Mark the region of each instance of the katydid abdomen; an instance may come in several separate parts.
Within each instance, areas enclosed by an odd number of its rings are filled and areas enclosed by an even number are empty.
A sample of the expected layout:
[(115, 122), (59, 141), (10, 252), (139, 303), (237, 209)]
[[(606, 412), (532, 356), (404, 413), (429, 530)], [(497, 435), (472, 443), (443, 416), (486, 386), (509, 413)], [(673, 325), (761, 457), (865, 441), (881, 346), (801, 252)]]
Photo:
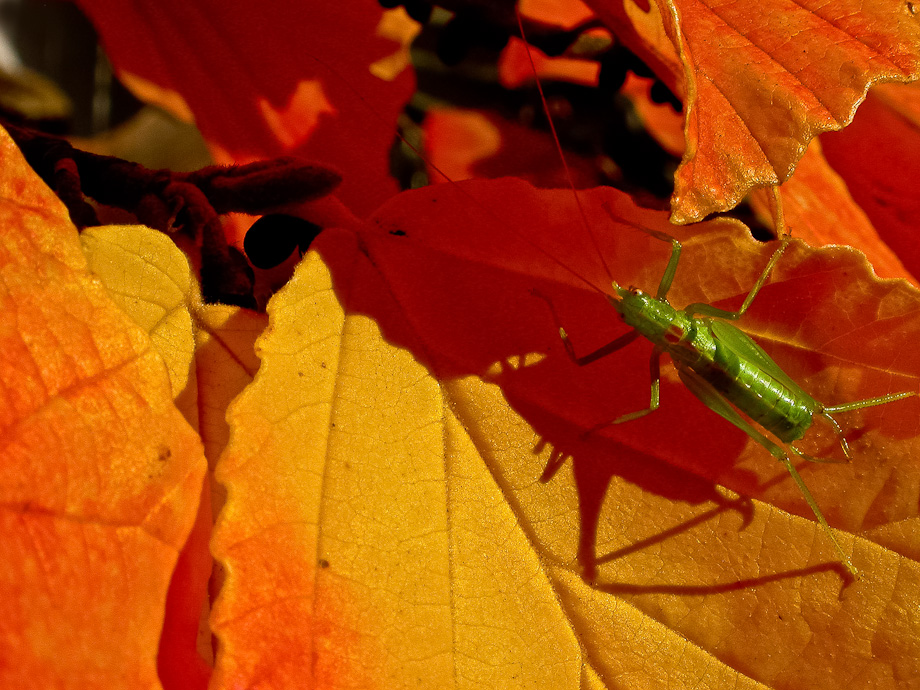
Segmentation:
[(698, 337), (714, 339), (716, 347), (713, 357), (702, 358), (692, 366), (693, 370), (708, 382), (730, 402), (765, 429), (786, 443), (801, 439), (811, 425), (816, 404), (814, 400), (798, 387), (792, 389), (770, 375), (755, 363), (749, 361), (726, 344), (715, 338), (707, 325), (706, 330), (698, 329)]

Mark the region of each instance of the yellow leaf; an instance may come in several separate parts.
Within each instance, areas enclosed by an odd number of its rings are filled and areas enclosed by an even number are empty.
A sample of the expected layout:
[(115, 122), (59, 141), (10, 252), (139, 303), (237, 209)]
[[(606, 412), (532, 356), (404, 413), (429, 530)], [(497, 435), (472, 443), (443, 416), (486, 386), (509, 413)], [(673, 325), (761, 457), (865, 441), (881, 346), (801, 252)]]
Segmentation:
[(126, 226), (105, 226), (89, 228), (80, 235), (81, 242), (90, 270), (101, 279), (114, 302), (148, 333), (154, 346), (168, 367), (173, 396), (177, 398), (187, 385), (195, 349), (190, 304), (201, 305), (197, 285), (192, 279), (188, 259), (165, 234), (142, 226)]
[[(437, 383), (404, 351), (387, 345), (370, 319), (341, 312), (322, 263), (312, 253), (271, 305), (272, 327), (259, 346), (263, 363), (254, 383), (232, 407), (233, 437), (218, 474), (230, 495), (214, 541), (215, 554), (227, 567), (227, 580), (212, 622), (222, 644), (215, 677), (228, 686), (267, 676), (275, 687), (302, 687), (315, 667), (317, 686), (404, 687), (446, 687), (458, 672), (496, 688), (518, 674), (568, 685), (580, 675), (577, 640), (561, 615), (553, 593), (498, 486), (488, 477), (474, 444), (444, 402)], [(451, 556), (459, 548), (467, 555), (455, 563)], [(562, 648), (568, 649), (568, 662), (558, 661)], [(544, 667), (548, 657), (557, 658), (551, 668)]]
[[(466, 280), (488, 292), (472, 241), (480, 231), (492, 248), (501, 242), (493, 228), (473, 229), (443, 191), (437, 207), (461, 225), (469, 254), (459, 258), (443, 251), (419, 252), (417, 271), (390, 271), (390, 262), (413, 254), (424, 233), (394, 209), (361, 239), (373, 262), (345, 235), (328, 230), (318, 242), (334, 280), (311, 254), (270, 306), (271, 328), (258, 345), (263, 367), (230, 411), (233, 438), (217, 472), (229, 496), (212, 546), (227, 571), (227, 580), (211, 622), (220, 642), (214, 682), (218, 688), (264, 683), (274, 687), (674, 687), (678, 688), (775, 687), (838, 688), (841, 678), (892, 688), (912, 674), (907, 660), (918, 656), (917, 623), (898, 613), (920, 588), (910, 525), (838, 533), (864, 577), (846, 585), (831, 544), (795, 495), (784, 469), (672, 384), (665, 383), (671, 412), (690, 418), (740, 459), (721, 468), (722, 476), (763, 500), (747, 500), (676, 464), (663, 444), (687, 425), (677, 418), (651, 438), (638, 422), (617, 438), (548, 439), (555, 397), (526, 396), (525, 387), (545, 381), (545, 359), (524, 356), (498, 366), (497, 386), (469, 374), (435, 380), (398, 342), (435, 361), (435, 339), (421, 324), (431, 317), (468, 334), (468, 345), (492, 352), (500, 332), (429, 295), (412, 304), (422, 274), (472, 299)], [(510, 302), (498, 319), (512, 330), (515, 314), (541, 305), (523, 289), (494, 290), (490, 298)], [(846, 523), (849, 509), (860, 515), (879, 490), (867, 486), (864, 493), (850, 492), (831, 524)], [(887, 451), (881, 439), (861, 454), (859, 463), (879, 463)], [(827, 493), (846, 482), (819, 484), (821, 507), (833, 505)], [(890, 440), (890, 454), (906, 453), (909, 440)], [(885, 506), (912, 515), (903, 497)], [(540, 481), (548, 465), (560, 466), (552, 480)], [(905, 465), (892, 489), (913, 475)], [(459, 354), (436, 367), (459, 366)]]
[(264, 315), (232, 306), (202, 303), (199, 286), (192, 276), (188, 259), (165, 234), (146, 227), (135, 226), (106, 226), (89, 228), (81, 234), (81, 243), (91, 269), (102, 281), (113, 300), (139, 325), (150, 334), (151, 342), (168, 366), (173, 394), (189, 422), (202, 434), (208, 457), (216, 460), (225, 445), (228, 433), (223, 417), (227, 405), (252, 379), (259, 364), (253, 350), (254, 339), (266, 328), (267, 320)]

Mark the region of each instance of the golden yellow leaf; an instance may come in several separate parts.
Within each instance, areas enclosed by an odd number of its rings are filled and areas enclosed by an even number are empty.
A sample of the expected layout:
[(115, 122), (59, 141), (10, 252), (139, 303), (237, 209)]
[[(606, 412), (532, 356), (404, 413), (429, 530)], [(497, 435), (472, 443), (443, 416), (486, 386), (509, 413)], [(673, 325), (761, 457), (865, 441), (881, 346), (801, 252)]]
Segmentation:
[(223, 416), (227, 405), (252, 379), (258, 365), (253, 349), (255, 339), (268, 323), (265, 315), (232, 306), (202, 303), (198, 281), (193, 277), (187, 258), (166, 235), (143, 226), (95, 226), (81, 233), (81, 242), (91, 270), (100, 278), (114, 301), (139, 325), (150, 334), (152, 344), (168, 366), (173, 394), (188, 420), (202, 435), (208, 457), (215, 461), (225, 445), (228, 433)]
[[(436, 382), (404, 351), (385, 344), (373, 322), (359, 315), (346, 316), (336, 304), (329, 277), (316, 256), (312, 254), (270, 307), (273, 325), (259, 347), (263, 363), (255, 381), (231, 409), (235, 432), (218, 474), (230, 494), (215, 537), (214, 550), (227, 569), (227, 580), (212, 622), (222, 644), (215, 677), (226, 686), (270, 678), (273, 687), (301, 687), (315, 671), (315, 687), (445, 687), (457, 673), (495, 688), (521, 673), (563, 688), (580, 675), (576, 638), (562, 616), (538, 560), (515, 525), (514, 514), (484, 470), (474, 445), (446, 404)], [(451, 553), (460, 548), (470, 556), (452, 563)], [(505, 585), (495, 589), (493, 577), (497, 573)]]
[[(224, 416), (228, 404), (251, 381), (257, 367), (252, 344), (267, 323), (266, 316), (234, 307), (202, 304), (198, 284), (192, 277), (188, 260), (166, 235), (142, 226), (106, 226), (87, 229), (80, 237), (90, 268), (101, 279), (112, 298), (134, 321), (150, 334), (152, 343), (169, 367), (173, 394), (187, 419), (201, 435), (207, 457), (213, 462), (224, 448), (229, 432)], [(200, 614), (203, 605), (207, 614), (208, 588), (213, 566), (207, 548), (214, 516), (224, 501), (221, 487), (206, 486), (195, 527), (177, 565), (165, 607), (166, 618), (160, 643), (158, 673), (167, 687), (200, 687), (210, 673), (208, 662), (213, 662), (209, 631)]]
[[(263, 367), (231, 409), (232, 440), (217, 472), (229, 495), (212, 546), (228, 577), (211, 622), (220, 642), (214, 681), (218, 688), (266, 683), (272, 687), (421, 687), (838, 688), (842, 677), (872, 687), (893, 687), (915, 675), (908, 661), (918, 654), (917, 622), (898, 614), (920, 586), (908, 519), (901, 530), (888, 522), (869, 537), (840, 534), (865, 577), (844, 587), (832, 548), (814, 521), (779, 508), (768, 484), (787, 481), (778, 465), (762, 490), (771, 502), (744, 500), (656, 457), (656, 438), (612, 443), (600, 438), (583, 440), (550, 481), (539, 481), (559, 451), (532, 427), (548, 410), (522, 411), (530, 400), (519, 397), (514, 410), (499, 387), (472, 375), (436, 382), (407, 351), (390, 345), (367, 315), (343, 311), (336, 296), (384, 315), (387, 338), (405, 342), (413, 337), (398, 320), (416, 321), (424, 310), (393, 308), (377, 270), (344, 234), (327, 233), (319, 244), (335, 275), (334, 282), (312, 253), (270, 306), (271, 328), (258, 345)], [(741, 444), (734, 482), (746, 473), (770, 475), (762, 452)], [(503, 385), (537, 367), (540, 357), (501, 362), (495, 379)], [(394, 252), (412, 251), (402, 235)], [(391, 261), (373, 246), (375, 260)]]
[(147, 331), (154, 346), (167, 365), (174, 398), (178, 396), (187, 386), (195, 349), (189, 302), (200, 304), (197, 283), (192, 279), (188, 259), (167, 236), (160, 232), (138, 225), (90, 227), (79, 236), (90, 270), (102, 280), (112, 299), (139, 325)]

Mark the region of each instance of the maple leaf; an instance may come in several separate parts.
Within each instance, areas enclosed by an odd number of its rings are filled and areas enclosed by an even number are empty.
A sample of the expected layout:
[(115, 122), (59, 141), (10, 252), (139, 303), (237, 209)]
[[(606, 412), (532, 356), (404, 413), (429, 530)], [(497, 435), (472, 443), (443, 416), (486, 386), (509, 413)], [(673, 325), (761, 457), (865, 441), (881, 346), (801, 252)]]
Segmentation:
[[(801, 468), (833, 525), (842, 530), (864, 578), (845, 587), (833, 550), (781, 465), (665, 377), (662, 409), (644, 420), (580, 439), (580, 431), (647, 400), (646, 352), (622, 352), (579, 370), (565, 357), (538, 289), (556, 304), (572, 335), (590, 346), (620, 332), (609, 305), (587, 284), (605, 276), (600, 262), (562, 265), (552, 258), (571, 247), (574, 231), (559, 239), (572, 216), (572, 197), (508, 180), (423, 189), (392, 199), (360, 233), (329, 231), (318, 242), (330, 272), (311, 253), (269, 307), (271, 327), (258, 344), (262, 365), (253, 383), (231, 408), (232, 438), (218, 474), (231, 493), (213, 544), (229, 575), (212, 622), (221, 643), (215, 671), (218, 687), (263, 682), (275, 687), (390, 687), (459, 685), (577, 687), (587, 678), (598, 686), (692, 686), (705, 677), (710, 688), (749, 682), (768, 687), (828, 687), (869, 678), (880, 687), (896, 687), (911, 677), (916, 623), (890, 613), (915, 594), (917, 562), (916, 542), (908, 533), (916, 518), (917, 402), (869, 409), (846, 420), (854, 441), (854, 462)], [(817, 397), (835, 401), (917, 384), (920, 361), (908, 345), (917, 335), (917, 294), (901, 282), (876, 280), (856, 253), (842, 249), (813, 250), (795, 244), (743, 322)], [(738, 302), (769, 256), (732, 221), (679, 231), (687, 249), (672, 292), (675, 304), (704, 299), (726, 306)], [(623, 225), (600, 236), (611, 270), (640, 286), (654, 286), (668, 250), (643, 234)], [(610, 220), (603, 206), (646, 227), (668, 228), (666, 213), (639, 210), (624, 196), (608, 191), (585, 195), (588, 220)], [(887, 640), (883, 654), (864, 651), (869, 638)], [(882, 609), (874, 603), (881, 590), (897, 592)], [(825, 452), (836, 443), (829, 432), (815, 442)], [(553, 462), (556, 475), (540, 481)]]

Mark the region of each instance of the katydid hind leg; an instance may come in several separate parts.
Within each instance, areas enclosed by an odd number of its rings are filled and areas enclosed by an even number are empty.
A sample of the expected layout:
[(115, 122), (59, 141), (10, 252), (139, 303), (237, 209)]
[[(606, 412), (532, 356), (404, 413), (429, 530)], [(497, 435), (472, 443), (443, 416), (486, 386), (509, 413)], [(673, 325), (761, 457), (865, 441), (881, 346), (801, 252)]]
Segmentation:
[(841, 412), (846, 412), (854, 410), (887, 404), (899, 400), (917, 395), (917, 391), (907, 391), (905, 392), (895, 393), (868, 399), (854, 401), (833, 406), (822, 406), (822, 414), (829, 414)]
[[(842, 412), (846, 412), (876, 406), (883, 405), (917, 395), (917, 391), (909, 391), (897, 393), (831, 406), (821, 406), (816, 412), (834, 428), (844, 454), (847, 459), (851, 458), (848, 442), (839, 423), (835, 420), (832, 414)], [(803, 454), (803, 457), (813, 460), (815, 459)]]
[(785, 466), (826, 534), (829, 538), (844, 565), (853, 576), (858, 576), (858, 572), (836, 538), (809, 489), (789, 458), (788, 454), (777, 444), (767, 438), (746, 421), (717, 390), (693, 371), (679, 368), (678, 373), (682, 381), (693, 394), (711, 409), (745, 433), (761, 445)]

